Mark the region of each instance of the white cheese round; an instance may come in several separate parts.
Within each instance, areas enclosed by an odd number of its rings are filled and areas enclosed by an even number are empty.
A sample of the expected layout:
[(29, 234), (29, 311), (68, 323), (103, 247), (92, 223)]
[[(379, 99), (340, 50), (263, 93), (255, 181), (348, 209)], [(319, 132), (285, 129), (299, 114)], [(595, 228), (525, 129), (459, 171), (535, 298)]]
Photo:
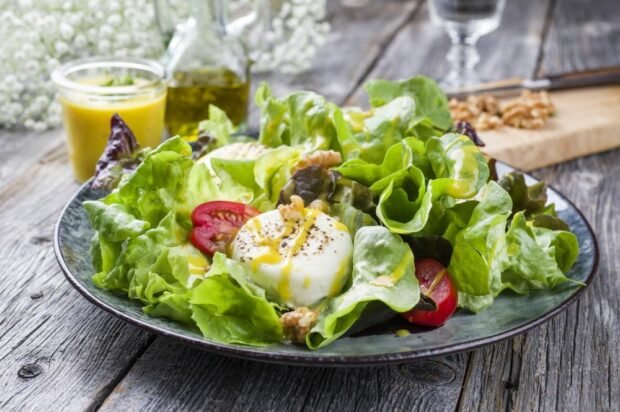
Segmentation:
[(281, 302), (290, 307), (309, 306), (328, 296), (335, 296), (340, 293), (350, 273), (353, 248), (352, 238), (346, 227), (337, 220), (322, 212), (312, 209), (304, 209), (302, 220), (284, 220), (278, 210), (269, 211), (252, 218), (241, 228), (232, 244), (232, 258), (246, 266), (255, 283), (262, 287), (270, 294), (277, 296)]

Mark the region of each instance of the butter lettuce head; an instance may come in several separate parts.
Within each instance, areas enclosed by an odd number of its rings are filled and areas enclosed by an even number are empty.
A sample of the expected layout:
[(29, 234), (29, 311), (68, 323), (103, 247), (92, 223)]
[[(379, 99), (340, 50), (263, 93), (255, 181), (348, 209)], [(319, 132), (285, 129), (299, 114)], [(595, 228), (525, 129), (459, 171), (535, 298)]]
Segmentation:
[(509, 223), (513, 205), (510, 195), (498, 184), (491, 181), (483, 189), (480, 200), (475, 207), (465, 227), (459, 230), (453, 240), (453, 254), (448, 268), (459, 291), (459, 305), (472, 311), (477, 312), (491, 305), (494, 299), (505, 289), (524, 294), (536, 289), (551, 289), (562, 283), (571, 281), (565, 275), (575, 261), (578, 251), (578, 245), (575, 235), (569, 232), (536, 227), (526, 220), (524, 212), (517, 212)]

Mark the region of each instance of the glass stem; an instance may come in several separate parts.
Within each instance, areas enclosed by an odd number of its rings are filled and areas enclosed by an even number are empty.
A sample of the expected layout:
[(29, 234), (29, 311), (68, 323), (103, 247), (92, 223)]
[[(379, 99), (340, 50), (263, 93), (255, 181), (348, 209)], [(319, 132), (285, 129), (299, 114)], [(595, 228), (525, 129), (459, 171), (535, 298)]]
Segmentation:
[(452, 45), (447, 55), (447, 59), (451, 64), (450, 72), (445, 80), (446, 86), (456, 88), (478, 83), (479, 79), (474, 69), (480, 59), (476, 46), (478, 38), (473, 36), (466, 36), (455, 33), (450, 35)]

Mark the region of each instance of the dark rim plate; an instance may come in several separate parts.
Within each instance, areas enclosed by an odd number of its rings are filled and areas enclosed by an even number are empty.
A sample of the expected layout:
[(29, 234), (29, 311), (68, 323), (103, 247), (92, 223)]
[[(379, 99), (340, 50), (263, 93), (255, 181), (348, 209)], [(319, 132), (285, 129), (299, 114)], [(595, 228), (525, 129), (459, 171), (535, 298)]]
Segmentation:
[[(548, 320), (562, 311), (582, 293), (591, 282), (598, 268), (599, 254), (596, 238), (589, 224), (581, 212), (563, 195), (551, 187), (548, 192), (550, 200), (556, 204), (559, 214), (571, 227), (578, 237), (580, 248), (578, 260), (567, 276), (585, 283), (586, 287), (560, 286), (552, 293), (538, 291), (524, 297), (507, 292), (499, 296), (491, 307), (477, 315), (459, 311), (441, 328), (426, 330), (413, 330), (411, 334), (399, 337), (391, 332), (379, 331), (342, 338), (326, 348), (314, 351), (288, 344), (277, 344), (259, 348), (233, 344), (223, 344), (203, 338), (198, 331), (170, 320), (149, 317), (142, 313), (139, 305), (120, 295), (97, 289), (90, 280), (93, 270), (90, 260), (89, 245), (93, 233), (81, 204), (85, 200), (99, 198), (106, 193), (90, 190), (88, 183), (80, 188), (64, 208), (55, 227), (54, 248), (58, 262), (68, 281), (89, 301), (117, 317), (151, 332), (176, 339), (218, 354), (275, 363), (323, 366), (356, 366), (405, 362), (417, 359), (469, 350), (500, 341), (522, 333)], [(500, 175), (514, 169), (506, 165), (497, 163)], [(527, 175), (530, 183), (538, 180)]]

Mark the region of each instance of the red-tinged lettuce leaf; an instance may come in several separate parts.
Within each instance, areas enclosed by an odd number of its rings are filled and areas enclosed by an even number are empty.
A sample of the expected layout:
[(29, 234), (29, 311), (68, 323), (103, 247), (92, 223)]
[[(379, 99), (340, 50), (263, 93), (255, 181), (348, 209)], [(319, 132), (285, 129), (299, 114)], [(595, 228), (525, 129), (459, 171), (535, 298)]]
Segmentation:
[(352, 180), (345, 178), (339, 173), (332, 170), (327, 170), (319, 166), (313, 165), (295, 172), (289, 181), (285, 184), (280, 193), (279, 204), (289, 204), (291, 195), (297, 195), (301, 197), (306, 205), (317, 199), (329, 202), (333, 204), (342, 203), (351, 205), (357, 209), (364, 211), (368, 211), (374, 209), (372, 194), (368, 188), (362, 184)]
[(114, 114), (111, 119), (111, 129), (107, 145), (96, 166), (95, 178), (90, 185), (94, 188), (114, 189), (120, 181), (122, 175), (136, 169), (143, 159), (145, 153), (141, 149), (133, 133), (127, 125), (118, 114)]
[(475, 129), (469, 122), (463, 121), (459, 121), (456, 126), (456, 132), (466, 136), (472, 140), (476, 146), (483, 147), (486, 145), (480, 138), (477, 133)]

